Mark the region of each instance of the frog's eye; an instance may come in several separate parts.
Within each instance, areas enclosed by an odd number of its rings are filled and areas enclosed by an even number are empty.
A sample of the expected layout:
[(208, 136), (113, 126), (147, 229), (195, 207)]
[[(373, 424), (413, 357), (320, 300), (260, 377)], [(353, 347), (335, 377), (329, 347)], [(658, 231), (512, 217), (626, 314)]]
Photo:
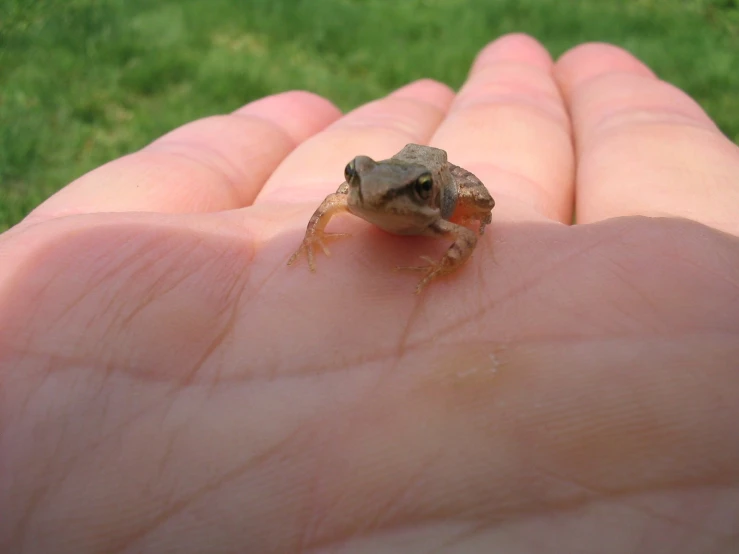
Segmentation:
[(355, 167), (355, 160), (350, 161), (345, 168), (344, 173), (345, 179), (347, 183), (351, 183), (352, 180), (356, 177), (357, 173)]
[(424, 173), (416, 179), (414, 185), (414, 189), (417, 195), (422, 199), (428, 199), (431, 193), (433, 186), (433, 182), (431, 174), (427, 173)]

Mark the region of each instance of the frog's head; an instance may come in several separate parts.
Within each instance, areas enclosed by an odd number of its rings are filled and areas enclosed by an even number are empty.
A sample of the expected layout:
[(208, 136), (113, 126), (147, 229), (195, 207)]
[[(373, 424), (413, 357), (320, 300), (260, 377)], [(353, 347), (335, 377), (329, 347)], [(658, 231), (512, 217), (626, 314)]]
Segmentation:
[(434, 175), (423, 165), (391, 159), (377, 162), (366, 156), (357, 156), (345, 167), (345, 179), (349, 187), (348, 204), (350, 211), (388, 230), (395, 232), (413, 231), (434, 221), (439, 217), (439, 187)]

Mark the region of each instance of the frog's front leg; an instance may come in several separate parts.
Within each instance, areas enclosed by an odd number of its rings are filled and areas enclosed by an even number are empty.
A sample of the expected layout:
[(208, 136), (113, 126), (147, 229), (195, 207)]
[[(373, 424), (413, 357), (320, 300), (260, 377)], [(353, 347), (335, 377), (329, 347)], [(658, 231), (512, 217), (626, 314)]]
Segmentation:
[(422, 257), (430, 263), (425, 266), (413, 267), (401, 267), (397, 269), (406, 269), (425, 272), (424, 276), (418, 284), (416, 290), (416, 294), (421, 292), (423, 288), (436, 278), (454, 271), (458, 268), (470, 257), (477, 243), (477, 234), (464, 226), (444, 220), (438, 220), (429, 227), (430, 235), (453, 239), (452, 243), (443, 257), (437, 263), (427, 257)]
[(333, 216), (342, 212), (348, 212), (347, 197), (349, 186), (344, 182), (335, 193), (328, 195), (316, 210), (308, 223), (305, 236), (300, 246), (292, 255), (286, 265), (292, 265), (304, 251), (307, 256), (310, 270), (315, 272), (314, 251), (314, 246), (318, 245), (328, 257), (331, 254), (323, 241), (351, 236), (347, 233), (327, 233), (323, 230)]

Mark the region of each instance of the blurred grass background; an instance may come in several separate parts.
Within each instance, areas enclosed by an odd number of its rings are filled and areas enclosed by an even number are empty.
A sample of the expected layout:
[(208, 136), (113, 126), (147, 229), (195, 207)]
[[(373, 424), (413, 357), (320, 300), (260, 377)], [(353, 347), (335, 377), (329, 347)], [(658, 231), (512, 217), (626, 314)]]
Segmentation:
[(506, 32), (523, 31), (538, 37), (555, 57), (580, 42), (597, 40), (620, 44), (647, 62), (661, 76), (691, 93), (734, 141), (739, 143), (739, 0), (165, 0), (0, 0), (0, 232), (15, 223), (46, 197), (87, 170), (140, 147), (170, 129), (192, 119), (232, 110), (251, 100), (277, 91), (298, 88), (316, 91), (347, 110), (416, 78), (431, 77), (459, 87), (476, 52), (490, 40)]

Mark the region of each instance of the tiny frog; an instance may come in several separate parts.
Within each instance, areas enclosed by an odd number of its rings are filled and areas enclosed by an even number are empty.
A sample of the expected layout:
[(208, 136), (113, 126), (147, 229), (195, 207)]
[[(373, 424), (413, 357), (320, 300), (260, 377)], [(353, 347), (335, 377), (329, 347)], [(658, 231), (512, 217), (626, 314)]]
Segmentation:
[(362, 155), (355, 157), (346, 167), (344, 172), (345, 180), (335, 193), (327, 196), (310, 219), (302, 244), (287, 262), (290, 266), (302, 253), (306, 253), (310, 270), (315, 272), (314, 247), (318, 246), (328, 255), (324, 240), (347, 236), (343, 233), (325, 233), (324, 229), (333, 216), (342, 212), (349, 212), (391, 233), (403, 235), (417, 235), (451, 239), (453, 242), (443, 257), (437, 261), (422, 257), (429, 264), (421, 267), (397, 268), (422, 271), (424, 275), (416, 287), (417, 294), (435, 278), (454, 271), (469, 258), (477, 243), (477, 233), (464, 226), (469, 222), (478, 220), (480, 236), (491, 221), (491, 211), (495, 204), (493, 198), (480, 180), (467, 170), (448, 162), (446, 151), (428, 146), (409, 144), (390, 159), (377, 161)]

